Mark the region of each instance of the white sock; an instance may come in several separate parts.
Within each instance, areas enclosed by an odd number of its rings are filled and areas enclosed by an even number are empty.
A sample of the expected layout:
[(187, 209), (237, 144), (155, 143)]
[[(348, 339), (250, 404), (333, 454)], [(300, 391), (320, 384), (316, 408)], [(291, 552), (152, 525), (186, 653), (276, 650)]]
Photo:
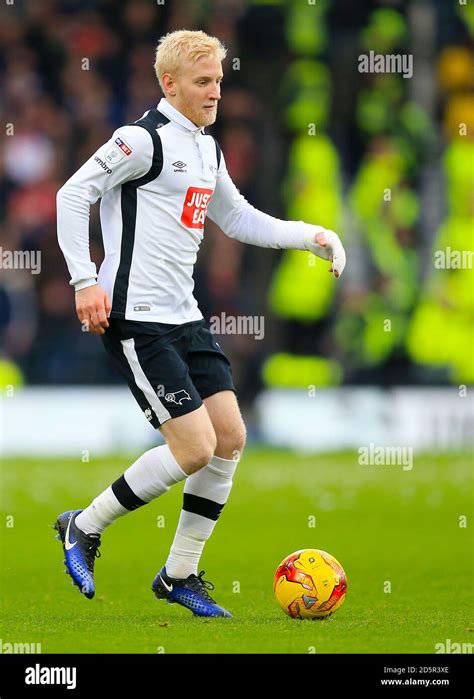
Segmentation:
[(221, 511), (227, 500), (232, 487), (232, 478), (239, 460), (229, 460), (214, 456), (209, 464), (190, 476), (185, 483), (183, 501), (183, 508), (181, 512), (176, 532), (165, 567), (168, 575), (173, 578), (185, 578), (192, 574), (197, 575), (200, 558), (205, 544), (211, 535), (214, 529)]
[(109, 525), (119, 517), (132, 511), (158, 497), (170, 489), (172, 485), (187, 478), (188, 474), (185, 473), (172, 454), (167, 444), (150, 449), (137, 459), (125, 472), (120, 478), (94, 499), (92, 503), (80, 513), (76, 519), (77, 526), (87, 534), (92, 533), (100, 533)]
[(94, 499), (91, 504), (82, 511), (77, 517), (75, 521), (76, 525), (86, 534), (95, 533), (102, 533), (105, 528), (119, 517), (130, 511), (121, 505), (114, 494), (110, 485), (109, 487)]

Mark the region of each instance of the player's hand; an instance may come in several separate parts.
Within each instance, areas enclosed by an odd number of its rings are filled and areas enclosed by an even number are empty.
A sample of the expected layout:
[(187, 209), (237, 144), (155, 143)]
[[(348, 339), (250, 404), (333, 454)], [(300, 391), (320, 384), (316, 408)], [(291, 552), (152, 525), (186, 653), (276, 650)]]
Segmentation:
[(111, 303), (109, 297), (99, 284), (95, 284), (76, 292), (76, 309), (78, 317), (82, 324), (86, 326), (87, 330), (94, 334), (104, 334), (107, 327), (109, 327), (108, 316), (111, 309)]
[(310, 226), (305, 234), (305, 244), (307, 249), (315, 255), (324, 259), (331, 261), (331, 266), (329, 269), (337, 279), (342, 273), (346, 263), (346, 254), (338, 235), (333, 231), (324, 228), (320, 226)]

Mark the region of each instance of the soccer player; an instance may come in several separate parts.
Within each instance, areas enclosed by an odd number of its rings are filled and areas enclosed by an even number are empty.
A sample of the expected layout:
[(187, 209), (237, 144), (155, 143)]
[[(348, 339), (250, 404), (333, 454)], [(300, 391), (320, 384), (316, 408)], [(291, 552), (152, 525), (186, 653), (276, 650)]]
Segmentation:
[[(231, 238), (262, 247), (307, 250), (332, 263), (329, 270), (338, 278), (345, 267), (345, 252), (336, 232), (300, 221), (282, 221), (257, 210), (242, 197), (230, 178), (220, 146), (204, 129), (215, 122), (221, 93), (222, 62), (227, 52), (219, 40), (200, 31), (175, 31), (159, 39), (154, 70), (165, 97), (133, 124), (123, 126), (60, 188), (57, 198), (58, 240), (66, 260), (76, 294), (76, 309), (79, 320), (93, 333), (100, 335), (110, 359), (125, 379), (147, 420), (163, 434), (166, 443), (145, 452), (85, 508), (60, 513), (54, 526), (63, 545), (66, 568), (76, 586), (89, 599), (95, 595), (94, 566), (104, 529), (118, 518), (154, 500), (180, 481), (185, 481), (182, 510), (167, 561), (153, 580), (152, 589), (157, 598), (180, 604), (199, 616), (233, 616), (213, 600), (207, 591), (214, 588), (197, 569), (204, 546), (211, 535), (231, 491), (233, 475), (245, 445), (246, 432), (238, 404), (229, 361), (213, 337), (193, 295), (193, 268), (202, 238), (206, 215)], [(89, 210), (99, 198), (105, 257), (98, 274), (89, 254)]]

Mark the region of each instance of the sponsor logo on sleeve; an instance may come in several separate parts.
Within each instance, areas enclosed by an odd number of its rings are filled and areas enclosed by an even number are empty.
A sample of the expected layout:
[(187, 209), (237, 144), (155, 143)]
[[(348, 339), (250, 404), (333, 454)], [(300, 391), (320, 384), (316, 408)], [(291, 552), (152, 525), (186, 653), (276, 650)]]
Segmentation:
[(121, 149), (126, 156), (130, 156), (132, 152), (132, 149), (122, 138), (118, 137), (115, 140), (115, 144)]

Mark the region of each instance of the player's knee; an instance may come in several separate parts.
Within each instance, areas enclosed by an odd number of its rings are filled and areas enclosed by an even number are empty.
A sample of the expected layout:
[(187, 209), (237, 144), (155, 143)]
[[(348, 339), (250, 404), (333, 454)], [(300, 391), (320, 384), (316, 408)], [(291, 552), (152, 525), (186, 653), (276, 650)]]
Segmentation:
[(193, 473), (199, 470), (209, 464), (215, 452), (217, 444), (217, 439), (214, 430), (199, 439), (189, 450), (187, 462), (187, 469), (188, 473)]
[(242, 420), (224, 424), (220, 426), (217, 432), (217, 440), (216, 455), (222, 458), (231, 459), (239, 458), (245, 447), (246, 441), (246, 430), (245, 425)]

